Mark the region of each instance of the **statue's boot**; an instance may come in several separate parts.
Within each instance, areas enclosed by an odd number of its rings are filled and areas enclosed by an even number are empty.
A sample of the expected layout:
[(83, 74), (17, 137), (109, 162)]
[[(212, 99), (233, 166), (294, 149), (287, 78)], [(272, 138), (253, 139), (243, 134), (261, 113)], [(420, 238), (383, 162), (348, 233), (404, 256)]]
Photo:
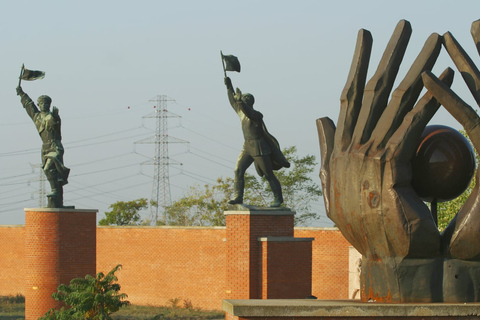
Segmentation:
[(53, 191), (45, 196), (50, 197), (56, 197), (60, 194), (58, 190), (54, 189), (51, 190)]
[(283, 198), (282, 191), (280, 183), (279, 183), (277, 179), (276, 181), (270, 181), (270, 186), (273, 192), (274, 196), (274, 200), (271, 204), (270, 207), (280, 207), (283, 202)]
[(234, 185), (235, 197), (234, 199), (228, 201), (227, 203), (233, 205), (237, 204), (241, 204), (243, 203), (244, 187), (244, 181), (235, 181)]
[(51, 188), (51, 193), (47, 194), (48, 202), (48, 207), (53, 208), (59, 208), (63, 207), (63, 190), (61, 182), (59, 181), (59, 177), (58, 173), (55, 169), (51, 169), (49, 170), (45, 170), (44, 172), (50, 184)]

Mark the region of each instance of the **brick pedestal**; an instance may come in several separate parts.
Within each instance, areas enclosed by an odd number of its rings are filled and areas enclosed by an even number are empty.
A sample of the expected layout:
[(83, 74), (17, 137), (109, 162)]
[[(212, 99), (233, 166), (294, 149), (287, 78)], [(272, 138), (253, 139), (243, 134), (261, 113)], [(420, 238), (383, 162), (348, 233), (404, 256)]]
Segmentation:
[(96, 271), (96, 210), (86, 210), (55, 208), (27, 208), (25, 212), (25, 226), (26, 236), (25, 245), (27, 274), (26, 278), (25, 303), (25, 320), (36, 319), (42, 316), (51, 308), (58, 308), (62, 306), (50, 296), (56, 291), (59, 284), (68, 284), (72, 278), (83, 277), (88, 274), (95, 275)]
[[(280, 298), (300, 297), (305, 298), (311, 294), (311, 239), (297, 240), (293, 239), (294, 212), (287, 208), (265, 208), (236, 205), (236, 210), (226, 211), (227, 271), (227, 286), (226, 295), (227, 299), (258, 299), (275, 297)], [(295, 274), (296, 269), (303, 269), (294, 279), (289, 277)], [(299, 284), (298, 290), (289, 290)], [(308, 281), (309, 285), (305, 285)]]

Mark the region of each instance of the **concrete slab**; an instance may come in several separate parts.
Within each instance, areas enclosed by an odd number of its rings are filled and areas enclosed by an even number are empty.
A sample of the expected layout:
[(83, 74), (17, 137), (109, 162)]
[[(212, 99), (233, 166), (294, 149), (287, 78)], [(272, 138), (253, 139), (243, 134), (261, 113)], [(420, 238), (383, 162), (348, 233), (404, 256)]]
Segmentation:
[(223, 300), (223, 310), (234, 316), (243, 317), (355, 317), (428, 317), (435, 316), (439, 317), (466, 316), (480, 316), (480, 303), (464, 303), (460, 304), (446, 303), (412, 304), (414, 303), (402, 304), (396, 304), (368, 302), (363, 302), (355, 300), (298, 300), (282, 299), (260, 300), (250, 299), (252, 300)]

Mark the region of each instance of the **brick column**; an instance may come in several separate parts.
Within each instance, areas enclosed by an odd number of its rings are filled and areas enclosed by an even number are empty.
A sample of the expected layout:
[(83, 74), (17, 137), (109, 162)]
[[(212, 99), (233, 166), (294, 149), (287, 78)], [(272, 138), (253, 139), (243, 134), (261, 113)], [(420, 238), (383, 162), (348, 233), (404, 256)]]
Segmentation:
[(226, 284), (227, 284), (226, 299), (261, 299), (261, 243), (257, 240), (261, 237), (273, 236), (282, 237), (293, 237), (294, 215), (296, 213), (287, 208), (265, 208), (249, 206), (244, 206), (236, 205), (237, 211), (225, 211), (226, 216), (227, 278)]
[(26, 208), (25, 213), (25, 224), (26, 238), (25, 242), (26, 264), (25, 319), (30, 320), (37, 319), (42, 316), (51, 308), (58, 308), (62, 305), (50, 297), (61, 283), (68, 284), (72, 278), (83, 277), (88, 274), (95, 275), (96, 271), (96, 210), (88, 210), (53, 208)]

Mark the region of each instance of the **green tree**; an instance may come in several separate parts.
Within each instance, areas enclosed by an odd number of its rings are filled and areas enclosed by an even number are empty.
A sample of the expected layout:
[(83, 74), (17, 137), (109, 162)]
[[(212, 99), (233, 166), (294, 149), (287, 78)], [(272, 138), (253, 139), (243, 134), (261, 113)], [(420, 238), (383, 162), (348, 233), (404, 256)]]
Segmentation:
[[(173, 203), (165, 209), (168, 221), (159, 221), (156, 225), (161, 225), (166, 224), (176, 226), (221, 226), (225, 225), (224, 211), (228, 209), (227, 204), (227, 200), (232, 198), (234, 193), (233, 186), (234, 182), (232, 178), (218, 178), (216, 185), (204, 185), (203, 187), (198, 185), (192, 186), (186, 195)], [(245, 174), (245, 181), (246, 188), (245, 193), (245, 198), (247, 203), (259, 203), (261, 200), (258, 195), (259, 193), (251, 190), (256, 187), (259, 191), (259, 183), (253, 175)]]
[[(234, 182), (232, 178), (218, 178), (216, 185), (195, 186), (191, 187), (187, 195), (176, 201), (166, 208), (167, 224), (172, 225), (201, 226), (216, 226), (225, 225), (224, 211), (228, 210), (227, 200), (232, 198), (234, 193), (233, 186)], [(277, 171), (276, 174), (282, 186), (284, 197), (284, 205), (296, 211), (296, 224), (306, 224), (309, 220), (319, 218), (319, 214), (311, 210), (311, 201), (317, 199), (322, 195), (320, 186), (313, 181), (311, 174), (315, 169), (316, 164), (314, 156), (308, 155), (304, 157), (298, 157), (296, 147), (290, 147), (283, 150), (284, 155), (292, 164), (290, 168)], [(260, 206), (268, 206), (274, 199), (267, 180), (263, 178), (258, 178), (247, 173), (245, 177), (245, 186), (244, 203)]]
[(114, 273), (121, 268), (121, 265), (117, 265), (106, 275), (101, 272), (94, 277), (88, 275), (84, 278), (76, 278), (71, 280), (69, 285), (62, 284), (58, 287), (58, 291), (52, 294), (53, 298), (58, 301), (63, 301), (67, 306), (67, 308), (63, 307), (59, 310), (51, 309), (40, 320), (67, 320), (82, 319), (107, 320), (112, 319), (110, 315), (130, 303), (123, 299), (127, 299), (127, 295), (123, 293), (119, 293), (120, 289), (120, 285), (116, 282), (118, 280)]
[(138, 199), (130, 201), (120, 201), (116, 202), (108, 207), (113, 210), (105, 213), (105, 217), (99, 221), (99, 225), (116, 225), (120, 226), (127, 225), (136, 225), (141, 224), (139, 210), (146, 209), (149, 205), (147, 199), (143, 198)]

